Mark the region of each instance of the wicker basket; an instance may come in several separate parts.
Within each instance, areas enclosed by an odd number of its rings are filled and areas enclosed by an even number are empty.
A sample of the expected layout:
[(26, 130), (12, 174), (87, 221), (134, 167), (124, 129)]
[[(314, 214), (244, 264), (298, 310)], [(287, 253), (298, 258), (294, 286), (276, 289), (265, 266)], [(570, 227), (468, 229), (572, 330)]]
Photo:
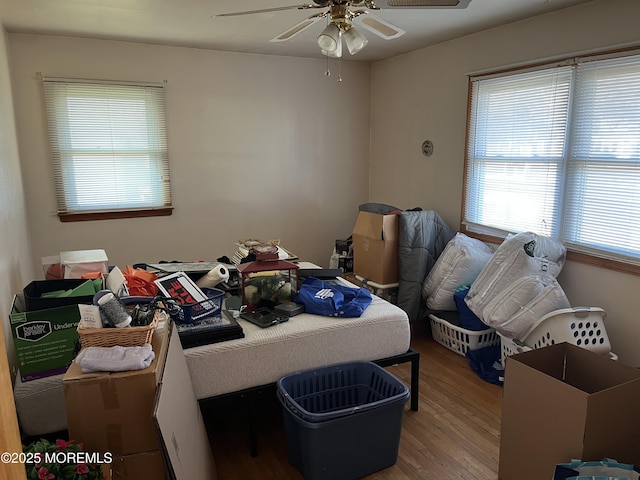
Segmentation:
[(77, 330), (82, 348), (91, 347), (104, 347), (121, 346), (125, 347), (136, 346), (141, 346), (151, 342), (155, 330), (159, 322), (166, 320), (167, 314), (162, 311), (156, 311), (153, 320), (149, 325), (136, 327), (112, 328), (85, 328), (78, 326)]

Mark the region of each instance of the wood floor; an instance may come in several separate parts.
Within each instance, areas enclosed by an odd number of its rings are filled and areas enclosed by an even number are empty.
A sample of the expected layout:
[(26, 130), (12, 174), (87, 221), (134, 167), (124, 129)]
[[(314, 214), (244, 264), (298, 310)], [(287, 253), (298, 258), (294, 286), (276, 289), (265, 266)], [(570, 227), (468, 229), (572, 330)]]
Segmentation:
[[(419, 411), (411, 412), (408, 401), (405, 408), (398, 458), (395, 465), (366, 477), (371, 480), (422, 480), (426, 479), (449, 480), (469, 479), (480, 480), (497, 480), (502, 388), (483, 381), (470, 368), (467, 359), (439, 345), (430, 338), (428, 330), (414, 327), (412, 347), (421, 353)], [(220, 480), (244, 480), (255, 479), (300, 480), (302, 476), (288, 461), (282, 413), (275, 396), (266, 395), (257, 413), (258, 457), (251, 457), (249, 450), (248, 423), (245, 409), (231, 407), (204, 413)], [(410, 363), (386, 368), (408, 385), (410, 377)]]

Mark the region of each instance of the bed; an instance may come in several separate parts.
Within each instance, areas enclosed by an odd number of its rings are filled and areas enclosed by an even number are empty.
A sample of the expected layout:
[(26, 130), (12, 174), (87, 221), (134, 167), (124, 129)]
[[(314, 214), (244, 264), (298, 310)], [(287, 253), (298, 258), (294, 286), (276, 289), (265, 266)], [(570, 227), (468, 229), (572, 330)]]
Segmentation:
[[(184, 353), (195, 393), (203, 410), (217, 406), (219, 402), (245, 400), (249, 406), (251, 454), (257, 456), (257, 444), (253, 422), (252, 402), (264, 394), (275, 395), (275, 386), (278, 379), (285, 375), (332, 364), (364, 360), (374, 361), (383, 367), (411, 361), (411, 409), (418, 410), (419, 354), (410, 348), (410, 325), (407, 314), (400, 308), (373, 294), (373, 301), (360, 318), (335, 318), (302, 313), (284, 323), (264, 329), (243, 320), (238, 320), (244, 331), (244, 338), (185, 349)], [(61, 375), (30, 382), (16, 382), (15, 396), (22, 427), (27, 435), (38, 435), (67, 428)], [(338, 279), (346, 284), (354, 286), (345, 280)], [(50, 397), (44, 402), (44, 396)]]
[[(203, 409), (214, 408), (223, 400), (241, 398), (248, 399), (249, 410), (253, 399), (267, 391), (272, 392), (278, 379), (286, 375), (332, 364), (357, 361), (373, 361), (383, 366), (411, 361), (411, 410), (418, 410), (418, 386), (419, 354), (410, 348), (411, 333), (409, 320), (405, 311), (373, 294), (373, 301), (360, 318), (336, 318), (303, 313), (292, 318), (288, 321), (269, 328), (261, 328), (241, 319), (238, 320), (245, 334), (244, 338), (185, 349), (185, 355), (195, 393)], [(253, 456), (257, 454), (255, 434), (251, 425), (251, 449)], [(354, 286), (343, 279), (337, 279), (345, 284)]]

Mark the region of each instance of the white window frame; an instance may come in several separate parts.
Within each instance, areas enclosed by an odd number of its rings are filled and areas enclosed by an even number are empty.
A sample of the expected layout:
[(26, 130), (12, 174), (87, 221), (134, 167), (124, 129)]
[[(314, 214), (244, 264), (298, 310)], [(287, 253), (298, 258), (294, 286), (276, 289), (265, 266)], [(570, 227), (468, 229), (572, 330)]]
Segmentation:
[(165, 83), (141, 83), (43, 77), (44, 98), (58, 215), (61, 221), (97, 220), (95, 219), (171, 215), (172, 208), (165, 108)]
[[(469, 77), (470, 84), (462, 223), (461, 231), (491, 241), (499, 241), (511, 232), (531, 231), (558, 239), (566, 245), (571, 259), (640, 274), (640, 233), (640, 201), (640, 55), (640, 50), (630, 50), (563, 59), (552, 63)], [(535, 100), (537, 90), (527, 83), (546, 76), (545, 85), (557, 97), (544, 94)], [(508, 210), (526, 205), (533, 211), (521, 216), (516, 212), (510, 219)], [(564, 119), (545, 114), (552, 107), (564, 115)], [(517, 97), (518, 90), (531, 95), (533, 107), (527, 110), (530, 97)], [(511, 106), (500, 96), (513, 93)], [(510, 125), (505, 118), (513, 112), (515, 125)], [(610, 92), (616, 93), (616, 98), (602, 98)], [(599, 215), (600, 208), (609, 213)]]

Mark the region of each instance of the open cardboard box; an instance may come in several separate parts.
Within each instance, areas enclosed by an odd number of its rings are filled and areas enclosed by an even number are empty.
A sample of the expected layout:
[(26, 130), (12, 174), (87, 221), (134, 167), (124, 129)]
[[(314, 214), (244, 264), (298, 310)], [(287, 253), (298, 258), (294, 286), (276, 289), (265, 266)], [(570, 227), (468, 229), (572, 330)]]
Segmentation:
[(160, 478), (191, 479), (200, 478), (213, 479), (217, 477), (209, 441), (178, 336), (170, 323), (162, 322), (151, 339), (155, 358), (149, 367), (137, 371), (83, 373), (77, 363), (72, 364), (63, 379), (69, 434), (71, 438), (83, 444), (86, 452), (112, 453), (111, 475), (119, 479)]
[(591, 461), (613, 458), (620, 462), (640, 465), (640, 450), (638, 446), (640, 391), (640, 370), (568, 343), (562, 343), (507, 357), (503, 397), (500, 447), (499, 476), (501, 480), (536, 480), (552, 478), (556, 464), (569, 462), (573, 459)]
[(359, 212), (352, 234), (353, 240), (353, 269), (354, 273), (368, 280), (384, 285), (398, 283), (398, 216), (394, 214), (390, 215), (383, 215), (366, 212)]

